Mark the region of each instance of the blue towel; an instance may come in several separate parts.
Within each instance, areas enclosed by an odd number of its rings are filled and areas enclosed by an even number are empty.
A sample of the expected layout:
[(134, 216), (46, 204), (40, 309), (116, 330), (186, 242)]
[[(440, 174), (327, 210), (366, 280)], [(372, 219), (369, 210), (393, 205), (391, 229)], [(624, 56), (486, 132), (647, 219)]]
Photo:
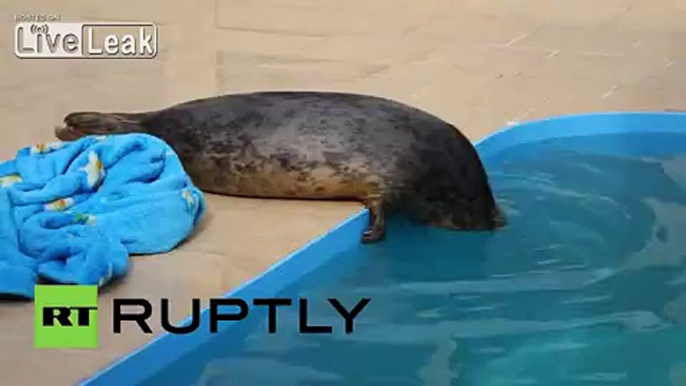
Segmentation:
[(65, 284), (103, 285), (126, 274), (129, 255), (163, 253), (171, 250), (189, 236), (205, 212), (205, 197), (193, 184), (175, 152), (164, 142), (150, 135), (129, 134), (110, 136), (88, 136), (73, 142), (58, 142), (19, 149), (15, 159), (0, 163), (0, 295), (12, 295), (33, 299), (35, 285), (40, 279)]

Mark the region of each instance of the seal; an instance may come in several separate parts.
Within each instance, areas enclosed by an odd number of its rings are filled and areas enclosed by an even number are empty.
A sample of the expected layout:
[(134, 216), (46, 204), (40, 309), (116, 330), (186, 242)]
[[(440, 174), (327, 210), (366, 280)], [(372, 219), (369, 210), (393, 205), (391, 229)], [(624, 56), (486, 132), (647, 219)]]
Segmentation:
[(300, 91), (265, 91), (224, 95), (190, 101), (155, 111), (131, 113), (73, 112), (64, 117), (64, 125), (55, 129), (55, 135), (65, 142), (89, 135), (107, 135), (139, 132), (153, 135), (167, 142), (177, 153), (188, 174), (199, 189), (209, 193), (259, 198), (335, 200), (354, 200), (362, 202), (369, 210), (369, 225), (360, 238), (364, 244), (384, 240), (386, 233), (385, 217), (392, 212), (404, 212), (417, 221), (444, 229), (465, 230), (494, 230), (504, 226), (506, 221), (494, 197), (484, 167), (472, 143), (454, 126), (429, 113), (397, 101), (369, 95), (334, 92)]

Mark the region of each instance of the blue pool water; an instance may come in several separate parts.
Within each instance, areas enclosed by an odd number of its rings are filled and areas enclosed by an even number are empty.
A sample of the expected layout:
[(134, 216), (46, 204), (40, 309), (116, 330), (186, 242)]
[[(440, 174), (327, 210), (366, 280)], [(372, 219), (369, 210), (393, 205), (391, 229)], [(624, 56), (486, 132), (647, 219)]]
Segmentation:
[[(686, 135), (663, 135), (635, 134), (598, 136), (549, 141), (515, 147), (485, 161), (499, 201), (508, 215), (509, 227), (497, 232), (472, 233), (437, 230), (397, 218), (390, 221), (386, 242), (358, 247), (313, 273), (281, 296), (308, 298), (310, 323), (334, 325), (333, 335), (299, 335), (297, 308), (279, 310), (278, 333), (266, 334), (266, 321), (247, 330), (242, 341), (236, 331), (215, 338), (145, 384), (150, 385), (282, 385), (433, 385), (490, 386), (501, 385), (624, 385), (647, 386), (686, 385), (686, 154), (668, 149), (664, 144), (686, 143)], [(356, 320), (354, 334), (343, 333), (343, 321), (325, 299), (333, 296), (349, 307), (365, 296), (373, 299)]]

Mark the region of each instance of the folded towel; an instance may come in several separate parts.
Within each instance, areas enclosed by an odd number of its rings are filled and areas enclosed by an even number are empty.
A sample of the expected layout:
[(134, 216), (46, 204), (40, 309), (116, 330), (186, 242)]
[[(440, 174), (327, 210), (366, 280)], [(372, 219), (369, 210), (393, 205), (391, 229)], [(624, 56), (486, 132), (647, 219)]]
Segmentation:
[(0, 163), (0, 295), (13, 295), (32, 299), (34, 286), (40, 279), (66, 284), (103, 285), (127, 273), (129, 254), (152, 254), (170, 251), (190, 235), (205, 211), (205, 197), (193, 184), (174, 151), (164, 141), (148, 135), (129, 134), (110, 136), (88, 136), (76, 141), (37, 145), (19, 150), (15, 159)]

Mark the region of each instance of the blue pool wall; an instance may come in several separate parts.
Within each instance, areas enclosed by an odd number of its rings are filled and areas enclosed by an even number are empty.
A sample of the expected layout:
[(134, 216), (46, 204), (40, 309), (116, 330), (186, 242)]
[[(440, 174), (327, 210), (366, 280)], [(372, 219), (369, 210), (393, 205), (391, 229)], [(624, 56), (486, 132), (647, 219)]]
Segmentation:
[[(475, 145), (488, 170), (489, 161), (499, 153), (514, 146), (551, 139), (610, 134), (623, 134), (652, 132), (669, 133), (683, 133), (686, 128), (686, 113), (638, 112), (611, 112), (562, 116), (522, 123), (504, 128), (478, 141)], [(275, 264), (264, 272), (241, 286), (223, 295), (223, 297), (248, 299), (275, 296), (283, 290), (291, 286), (344, 251), (359, 247), (360, 236), (368, 222), (368, 211), (364, 208), (322, 236), (315, 239)], [(162, 334), (141, 348), (122, 358), (81, 383), (90, 386), (141, 384), (173, 365), (183, 357), (205, 345), (215, 334), (210, 334), (207, 321), (208, 309), (202, 312), (202, 325), (195, 333), (188, 335)], [(234, 333), (238, 342), (245, 330), (240, 328), (240, 323), (226, 323), (220, 326), (219, 334)], [(619, 140), (611, 144), (619, 150), (642, 145), (629, 138), (625, 141)], [(664, 147), (671, 147), (677, 144), (664, 143)]]

